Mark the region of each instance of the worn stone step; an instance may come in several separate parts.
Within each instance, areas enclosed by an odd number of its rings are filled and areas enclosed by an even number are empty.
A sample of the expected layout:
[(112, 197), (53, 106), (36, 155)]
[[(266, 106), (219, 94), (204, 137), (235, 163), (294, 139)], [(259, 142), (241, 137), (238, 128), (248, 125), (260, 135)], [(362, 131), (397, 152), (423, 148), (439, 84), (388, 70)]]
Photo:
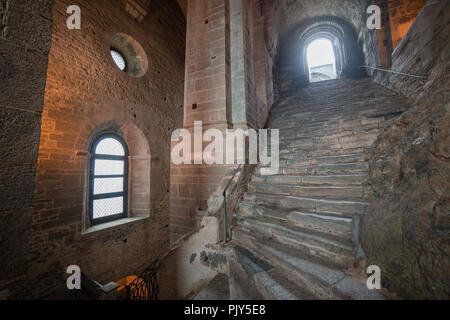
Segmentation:
[(313, 231), (331, 235), (335, 237), (347, 240), (352, 238), (353, 231), (354, 227), (352, 218), (348, 218), (331, 215), (321, 214), (306, 212), (302, 212), (289, 209), (284, 209), (273, 207), (268, 207), (254, 203), (244, 201), (240, 203), (239, 210), (239, 215), (249, 217), (267, 217), (290, 223), (290, 224)]
[(302, 252), (299, 252), (291, 247), (284, 246), (271, 241), (267, 241), (255, 238), (251, 233), (247, 232), (241, 228), (239, 227), (233, 229), (233, 240), (253, 252), (266, 261), (282, 270), (287, 275), (290, 280), (301, 284), (315, 295), (322, 299), (332, 299), (337, 298), (332, 289), (332, 286), (345, 278), (345, 273), (337, 267), (328, 266)]
[(378, 137), (379, 133), (375, 133), (367, 132), (369, 133), (348, 136), (340, 137), (322, 138), (322, 140), (315, 140), (305, 141), (301, 140), (297, 141), (293, 141), (288, 143), (280, 143), (279, 148), (281, 150), (284, 152), (292, 152), (304, 150), (305, 151), (310, 151), (320, 149), (326, 149), (330, 148), (335, 149), (345, 149), (361, 147), (369, 147), (375, 142)]
[(233, 241), (240, 244), (264, 260), (269, 261), (286, 275), (289, 280), (294, 282), (305, 288), (309, 292), (321, 299), (385, 300), (386, 299), (380, 292), (373, 290), (369, 290), (365, 284), (345, 274), (345, 272), (331, 265), (325, 263), (287, 246), (264, 240), (257, 239), (250, 233), (243, 230), (238, 227), (233, 230)]
[(201, 290), (193, 300), (201, 301), (220, 300), (230, 300), (229, 279), (228, 275), (222, 274), (218, 274), (215, 278), (208, 283), (206, 287)]
[(322, 149), (310, 151), (307, 156), (311, 158), (317, 157), (330, 156), (338, 156), (352, 154), (356, 154), (361, 153), (368, 154), (370, 148), (366, 147), (358, 147), (356, 148), (336, 149)]
[(311, 256), (315, 256), (324, 260), (330, 261), (344, 268), (355, 260), (355, 250), (352, 243), (351, 238), (347, 239), (329, 236), (327, 237), (323, 234), (310, 229), (304, 229), (288, 223), (266, 217), (262, 218), (246, 217), (241, 220), (240, 224), (243, 229), (257, 233), (262, 237), (272, 239), (279, 242), (296, 248), (303, 251)]
[(270, 116), (271, 123), (283, 120), (295, 119), (303, 123), (311, 123), (320, 125), (323, 122), (331, 120), (351, 119), (362, 118), (375, 118), (388, 117), (402, 111), (409, 105), (404, 98), (397, 98), (380, 99), (369, 101), (354, 101), (344, 107), (340, 104), (329, 104), (325, 106), (319, 111), (315, 111), (310, 109), (308, 104), (303, 104), (295, 106), (291, 108), (275, 109)]
[[(251, 277), (250, 281), (254, 282), (257, 289), (264, 299), (271, 300), (315, 300), (319, 299), (304, 288), (289, 280), (278, 270), (266, 262), (258, 258), (246, 249), (240, 246), (234, 246), (234, 249), (237, 260), (243, 270)], [(247, 286), (251, 286), (251, 284), (247, 282)]]
[(259, 290), (262, 294), (267, 300), (294, 300), (298, 301), (307, 300), (319, 300), (319, 298), (294, 282), (290, 280), (279, 271), (277, 270), (273, 270), (269, 272), (257, 274), (255, 277), (256, 284)]
[[(320, 96), (311, 96), (310, 93), (302, 90), (296, 92), (275, 104), (273, 109), (271, 115), (282, 114), (291, 112), (296, 113), (318, 114), (319, 115), (325, 112), (336, 112), (347, 113), (350, 111), (374, 110), (374, 105), (381, 109), (384, 108), (391, 110), (397, 110), (401, 108), (399, 104), (403, 106), (408, 104), (408, 100), (399, 95), (389, 91), (384, 88), (384, 92), (377, 89), (371, 92), (358, 92), (358, 90), (353, 91), (351, 95), (341, 96), (345, 99), (330, 99), (329, 95), (321, 92)], [(334, 95), (339, 95), (343, 93), (331, 90), (327, 93)]]
[(378, 120), (377, 122), (369, 125), (367, 124), (349, 127), (339, 128), (331, 130), (323, 130), (307, 131), (300, 129), (302, 128), (281, 129), (279, 134), (280, 138), (280, 144), (286, 144), (291, 142), (300, 141), (306, 141), (311, 140), (316, 141), (325, 140), (334, 137), (336, 138), (363, 134), (374, 133), (380, 133), (382, 129)]
[[(346, 174), (360, 174), (367, 173), (369, 168), (368, 163), (364, 162), (360, 162), (358, 163), (354, 163), (338, 164), (330, 165), (308, 166), (302, 167), (284, 166), (280, 166), (278, 171), (278, 175), (326, 175), (337, 174), (341, 175)], [(256, 174), (261, 175), (261, 167), (256, 167)]]
[(311, 197), (325, 199), (331, 199), (352, 200), (359, 201), (364, 195), (364, 189), (360, 186), (354, 186), (350, 187), (346, 186), (304, 186), (286, 185), (267, 183), (261, 183), (253, 182), (249, 184), (249, 192), (265, 193), (281, 195), (288, 195), (304, 197)]
[(262, 204), (268, 206), (285, 208), (288, 209), (294, 209), (300, 211), (305, 211), (315, 213), (328, 213), (336, 215), (351, 217), (357, 215), (363, 214), (369, 204), (364, 202), (350, 201), (327, 200), (293, 196), (268, 194), (262, 193), (255, 193), (247, 192), (244, 196), (244, 200)]
[(287, 185), (308, 186), (360, 186), (367, 180), (367, 175), (363, 174), (349, 175), (327, 175), (323, 176), (313, 175), (300, 176), (291, 175), (262, 176), (254, 174), (252, 177), (252, 182), (266, 183)]
[(351, 163), (364, 162), (368, 160), (368, 155), (360, 153), (358, 154), (353, 154), (334, 156), (329, 156), (310, 158), (302, 158), (290, 157), (286, 164), (290, 166), (297, 167), (307, 166), (322, 165), (331, 165), (338, 164)]
[(269, 128), (280, 129), (283, 134), (287, 132), (303, 132), (303, 134), (308, 133), (326, 133), (335, 129), (338, 132), (344, 130), (355, 130), (362, 129), (365, 127), (383, 127), (392, 122), (402, 114), (408, 107), (404, 105), (399, 109), (394, 111), (390, 108), (381, 108), (375, 105), (373, 110), (355, 116), (353, 115), (341, 118), (335, 118), (329, 117), (325, 119), (315, 122), (303, 117), (299, 119), (295, 119), (294, 117), (287, 117), (269, 121), (268, 126)]

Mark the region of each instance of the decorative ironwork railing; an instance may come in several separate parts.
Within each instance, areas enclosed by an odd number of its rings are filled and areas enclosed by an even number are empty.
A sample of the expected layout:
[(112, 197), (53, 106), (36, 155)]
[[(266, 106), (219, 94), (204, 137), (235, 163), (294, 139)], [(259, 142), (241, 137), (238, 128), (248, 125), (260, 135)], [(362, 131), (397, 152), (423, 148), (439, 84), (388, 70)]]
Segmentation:
[(81, 289), (79, 290), (73, 290), (73, 293), (75, 300), (100, 300), (101, 294), (101, 290), (102, 286), (100, 284), (93, 280), (83, 273), (81, 273)]
[(159, 270), (160, 266), (160, 260), (155, 260), (151, 265), (144, 270), (141, 274), (136, 277), (136, 279), (129, 284), (126, 285), (127, 295), (127, 300), (158, 300), (159, 288), (157, 277), (157, 274)]

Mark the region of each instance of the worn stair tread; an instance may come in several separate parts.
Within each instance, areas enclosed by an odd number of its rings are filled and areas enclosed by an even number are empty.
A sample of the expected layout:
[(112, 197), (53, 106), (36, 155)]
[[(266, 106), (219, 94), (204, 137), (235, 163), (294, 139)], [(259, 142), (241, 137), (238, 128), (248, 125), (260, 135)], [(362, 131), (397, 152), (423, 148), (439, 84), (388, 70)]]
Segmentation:
[(252, 276), (258, 273), (266, 272), (271, 270), (275, 268), (265, 261), (257, 257), (252, 253), (248, 250), (243, 247), (238, 245), (233, 245), (233, 249), (237, 257), (239, 262), (244, 270), (245, 270)]
[(260, 273), (255, 276), (258, 289), (267, 300), (299, 300), (297, 301), (306, 300), (318, 300), (317, 296), (311, 293), (303, 287), (290, 280), (279, 271), (277, 270), (273, 270), (267, 273)]
[(314, 176), (331, 175), (335, 174), (340, 175), (365, 174), (368, 174), (369, 168), (368, 163), (362, 163), (348, 164), (325, 165), (321, 166), (298, 167), (279, 165), (278, 170), (270, 171), (271, 174), (264, 173), (262, 170), (264, 168), (269, 168), (261, 166), (257, 167), (255, 173), (258, 175), (269, 176), (282, 175), (289, 176), (293, 175)]
[(328, 213), (336, 215), (346, 216), (350, 217), (364, 213), (368, 205), (366, 202), (334, 200), (329, 200), (316, 198), (269, 194), (265, 193), (248, 192), (243, 196), (246, 201), (258, 203), (271, 206), (275, 206), (283, 208), (294, 209), (301, 211), (306, 211), (314, 213)]
[(240, 226), (244, 229), (254, 233), (259, 238), (263, 238), (272, 239), (280, 243), (297, 248), (311, 255), (319, 257), (323, 259), (343, 266), (354, 261), (356, 251), (351, 238), (340, 238), (335, 236), (314, 231), (291, 225), (274, 219), (266, 218), (243, 217), (240, 222)]
[[(239, 205), (240, 209), (246, 208), (255, 210), (251, 213), (258, 217), (265, 216), (285, 221), (292, 220), (292, 215), (298, 214), (307, 215), (311, 217), (325, 221), (347, 225), (351, 225), (353, 222), (353, 218), (343, 217), (340, 215), (334, 215), (326, 213), (315, 213), (286, 208), (282, 208), (271, 206), (263, 205), (253, 202), (243, 200)], [(252, 216), (248, 214), (244, 214), (244, 216)], [(242, 211), (239, 211), (240, 214)]]
[(233, 248), (241, 266), (253, 279), (257, 288), (263, 297), (268, 300), (315, 300), (318, 298), (306, 290), (306, 289), (291, 281), (278, 270), (265, 261), (257, 257), (251, 252), (243, 247), (238, 245), (234, 245)]
[[(283, 169), (305, 169), (320, 170), (318, 171), (323, 170), (331, 168), (336, 168), (337, 170), (341, 170), (345, 171), (345, 169), (349, 167), (364, 168), (364, 169), (368, 168), (368, 163), (366, 162), (355, 162), (351, 163), (333, 164), (315, 165), (300, 167), (290, 166), (281, 166), (278, 168)], [(267, 166), (258, 166), (258, 168), (264, 168)]]
[(352, 200), (356, 201), (361, 200), (364, 194), (364, 188), (361, 186), (301, 186), (289, 184), (277, 184), (269, 183), (251, 182), (249, 185), (249, 192), (255, 192), (268, 193), (280, 195), (286, 195), (310, 197), (317, 197), (321, 199), (329, 199)]
[(333, 175), (285, 175), (263, 176), (255, 174), (252, 177), (252, 182), (267, 183), (288, 185), (305, 186), (361, 186), (367, 179), (367, 175), (365, 174), (341, 175), (337, 174)]
[(345, 278), (345, 273), (340, 265), (333, 264), (328, 261), (323, 261), (316, 257), (310, 256), (304, 252), (294, 248), (275, 242), (262, 239), (256, 238), (250, 233), (237, 227), (235, 231), (237, 238), (235, 241), (263, 259), (269, 261), (275, 266), (281, 268), (286, 275), (292, 280), (298, 279), (299, 281), (308, 280), (315, 284), (325, 286), (333, 286), (341, 280)]

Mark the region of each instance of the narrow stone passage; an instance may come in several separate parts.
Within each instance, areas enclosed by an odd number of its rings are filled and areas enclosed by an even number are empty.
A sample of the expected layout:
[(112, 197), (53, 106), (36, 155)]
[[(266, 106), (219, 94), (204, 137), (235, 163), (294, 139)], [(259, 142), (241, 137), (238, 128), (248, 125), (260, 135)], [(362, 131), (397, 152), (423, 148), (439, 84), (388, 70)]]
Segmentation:
[(262, 176), (260, 166), (256, 169), (240, 207), (239, 215), (232, 233), (237, 262), (231, 274), (244, 270), (253, 281), (260, 294), (268, 299), (384, 299), (380, 293), (368, 289), (364, 283), (351, 277), (348, 271), (357, 259), (365, 259), (358, 245), (358, 229), (359, 217), (364, 214), (371, 199), (367, 197), (368, 151), (384, 128), (406, 109), (410, 102), (405, 98), (374, 83), (369, 79), (354, 80), (334, 80), (313, 84), (300, 90), (285, 93), (275, 105), (269, 119), (269, 128), (280, 129), (280, 168), (278, 176)]

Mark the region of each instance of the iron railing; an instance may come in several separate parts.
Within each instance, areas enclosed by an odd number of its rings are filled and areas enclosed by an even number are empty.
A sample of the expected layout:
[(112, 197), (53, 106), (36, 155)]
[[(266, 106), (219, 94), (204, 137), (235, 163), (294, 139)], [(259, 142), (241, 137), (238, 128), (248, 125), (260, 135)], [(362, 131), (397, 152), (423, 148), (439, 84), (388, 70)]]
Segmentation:
[(155, 260), (151, 265), (144, 270), (141, 274), (136, 277), (136, 279), (129, 284), (126, 285), (127, 300), (158, 300), (159, 288), (157, 277), (157, 274), (159, 270), (160, 266), (160, 260)]
[(73, 290), (72, 292), (74, 296), (75, 300), (100, 300), (101, 296), (101, 290), (102, 286), (97, 282), (91, 279), (86, 275), (83, 273), (81, 273), (81, 289), (79, 290)]
[(224, 198), (224, 217), (223, 215), (224, 223), (224, 233), (223, 242), (226, 243), (228, 242), (228, 235), (227, 216), (227, 191), (237, 173), (239, 172), (242, 166), (242, 164), (240, 164), (233, 174), (224, 190), (223, 194)]

